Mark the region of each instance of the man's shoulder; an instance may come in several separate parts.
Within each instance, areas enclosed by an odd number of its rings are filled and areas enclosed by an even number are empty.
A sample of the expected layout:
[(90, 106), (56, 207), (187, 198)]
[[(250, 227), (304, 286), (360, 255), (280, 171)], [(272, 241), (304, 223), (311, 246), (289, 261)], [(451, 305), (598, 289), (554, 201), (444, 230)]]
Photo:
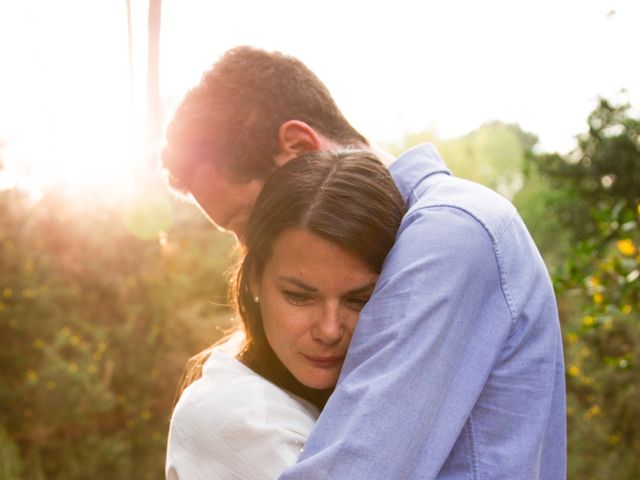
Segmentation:
[[(471, 223), (478, 222), (493, 236), (497, 235), (519, 214), (509, 200), (483, 185), (452, 175), (435, 147), (429, 144), (422, 144), (407, 150), (390, 167), (395, 182), (408, 204), (407, 217), (429, 215), (429, 210), (437, 208), (441, 211), (454, 213), (465, 212), (468, 216)], [(446, 216), (438, 215), (441, 222), (444, 217), (446, 224)]]
[[(470, 223), (479, 223), (493, 239), (498, 238), (518, 214), (511, 202), (496, 192), (480, 184), (457, 177), (445, 175), (439, 175), (425, 188), (417, 188), (414, 192), (415, 200), (407, 213), (407, 217), (414, 215), (428, 215), (434, 208), (442, 212), (450, 211), (453, 215), (463, 212), (467, 215)], [(446, 214), (437, 216), (441, 222), (446, 220)]]

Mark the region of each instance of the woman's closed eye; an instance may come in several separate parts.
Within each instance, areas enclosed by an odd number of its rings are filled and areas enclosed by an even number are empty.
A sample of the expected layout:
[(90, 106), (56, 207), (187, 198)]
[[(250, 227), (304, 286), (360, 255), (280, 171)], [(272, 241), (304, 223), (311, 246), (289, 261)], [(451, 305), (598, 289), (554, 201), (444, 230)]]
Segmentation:
[(353, 310), (358, 311), (358, 312), (362, 310), (367, 302), (368, 302), (370, 297), (368, 296), (366, 297), (350, 297), (345, 299), (345, 302), (347, 306)]
[(314, 298), (309, 294), (304, 292), (288, 290), (283, 290), (282, 293), (289, 303), (296, 306), (301, 306), (309, 304)]

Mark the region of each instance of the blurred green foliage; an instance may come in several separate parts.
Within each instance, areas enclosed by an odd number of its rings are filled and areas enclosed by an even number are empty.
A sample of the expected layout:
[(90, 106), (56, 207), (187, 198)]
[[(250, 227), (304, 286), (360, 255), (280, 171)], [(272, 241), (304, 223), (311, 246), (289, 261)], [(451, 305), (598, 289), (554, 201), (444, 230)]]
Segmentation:
[[(169, 198), (125, 206), (122, 212), (86, 202), (75, 203), (50, 195), (35, 202), (16, 190), (0, 191), (0, 415), (1, 479), (162, 478), (168, 421), (179, 374), (187, 358), (217, 339), (229, 323), (225, 273), (231, 239), (215, 232), (196, 209), (187, 204), (171, 204)], [(145, 218), (142, 239), (131, 233), (131, 211), (161, 219)], [(151, 225), (167, 226), (167, 218), (174, 218), (171, 230), (150, 235)]]
[(563, 193), (562, 200), (548, 204), (548, 215), (558, 218), (572, 245), (565, 262), (558, 266), (554, 276), (556, 291), (559, 298), (564, 329), (568, 395), (569, 463), (570, 479), (636, 479), (640, 470), (640, 157), (640, 119), (632, 117), (629, 105), (614, 105), (604, 99), (588, 118), (589, 131), (578, 138), (578, 148), (564, 157), (556, 154), (532, 157), (532, 169), (548, 180), (554, 189)]
[[(97, 202), (74, 202), (51, 194), (36, 200), (14, 189), (0, 192), (0, 479), (162, 478), (166, 437), (175, 388), (186, 359), (217, 339), (230, 324), (231, 314), (226, 305), (226, 268), (232, 261), (232, 237), (217, 233), (193, 206), (177, 202), (164, 195), (150, 195), (119, 208), (105, 208)], [(578, 138), (578, 147), (568, 155), (535, 153), (537, 138), (514, 125), (493, 121), (464, 136), (443, 141), (428, 131), (408, 136), (402, 144), (389, 146), (393, 154), (422, 141), (434, 142), (455, 174), (493, 187), (515, 203), (529, 227), (553, 275), (563, 327), (567, 371), (570, 479), (635, 479), (640, 468), (640, 205), (640, 122), (626, 106), (602, 101), (588, 119), (589, 130)]]

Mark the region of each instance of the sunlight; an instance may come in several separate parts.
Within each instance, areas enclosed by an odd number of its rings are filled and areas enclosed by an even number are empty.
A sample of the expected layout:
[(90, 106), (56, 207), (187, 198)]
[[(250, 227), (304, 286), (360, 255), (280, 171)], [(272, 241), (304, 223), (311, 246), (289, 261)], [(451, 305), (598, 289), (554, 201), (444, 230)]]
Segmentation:
[[(3, 148), (1, 154), (5, 171), (0, 182), (5, 188), (13, 186), (29, 191), (54, 189), (74, 200), (90, 197), (114, 202), (131, 192), (142, 175), (149, 175), (155, 167), (151, 158), (151, 145), (155, 142), (148, 138), (145, 122), (146, 94), (145, 76), (147, 67), (144, 59), (136, 63), (140, 69), (129, 73), (126, 2), (85, 5), (81, 2), (53, 2), (33, 1), (10, 5), (3, 4), (0, 12), (0, 42), (14, 45), (7, 60), (9, 67), (0, 82), (0, 101), (3, 110), (0, 116), (0, 131)], [(132, 14), (134, 56), (142, 56), (146, 51), (146, 21), (144, 4), (134, 2)], [(68, 22), (70, 11), (83, 21)]]
[[(366, 9), (371, 22), (353, 22), (361, 14), (360, 7), (332, 0), (314, 14), (314, 23), (294, 21), (298, 5), (291, 0), (272, 3), (253, 0), (226, 2), (163, 0), (160, 91), (168, 106), (181, 96), (226, 49), (244, 43), (297, 55), (325, 82), (348, 119), (373, 142), (392, 144), (411, 132), (430, 130), (445, 138), (462, 135), (492, 119), (514, 122), (539, 135), (542, 151), (568, 151), (576, 145), (574, 135), (584, 129), (584, 119), (599, 95), (610, 97), (622, 87), (628, 87), (631, 103), (638, 103), (638, 62), (626, 61), (634, 56), (632, 37), (640, 10), (638, 2), (623, 0), (581, 2), (581, 8), (550, 1), (530, 2), (517, 8), (496, 1), (464, 2), (467, 14), (460, 16), (460, 2), (421, 3), (402, 0), (392, 10), (374, 2)], [(23, 188), (56, 188), (77, 199), (83, 195), (121, 195), (155, 173), (152, 152), (159, 139), (151, 139), (146, 128), (147, 1), (131, 0), (132, 68), (130, 72), (126, 3), (79, 0), (0, 2), (0, 158), (6, 170), (0, 173), (0, 188), (18, 184)], [(593, 54), (600, 59), (599, 67), (582, 73)], [(377, 35), (375, 25), (385, 25), (389, 35)], [(438, 19), (424, 29), (426, 18)], [(546, 35), (537, 34), (544, 23)]]

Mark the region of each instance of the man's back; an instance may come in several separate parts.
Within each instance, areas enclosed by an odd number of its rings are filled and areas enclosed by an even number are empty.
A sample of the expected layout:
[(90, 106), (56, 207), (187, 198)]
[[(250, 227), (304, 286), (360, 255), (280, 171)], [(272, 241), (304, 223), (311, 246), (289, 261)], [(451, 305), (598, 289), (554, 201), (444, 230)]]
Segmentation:
[(433, 148), (419, 147), (403, 155), (390, 169), (409, 207), (370, 304), (363, 310), (340, 382), (308, 442), (299, 464), (281, 478), (391, 479), (559, 479), (565, 477), (565, 399), (562, 346), (553, 291), (543, 261), (517, 213), (508, 202), (484, 187), (450, 176)]

